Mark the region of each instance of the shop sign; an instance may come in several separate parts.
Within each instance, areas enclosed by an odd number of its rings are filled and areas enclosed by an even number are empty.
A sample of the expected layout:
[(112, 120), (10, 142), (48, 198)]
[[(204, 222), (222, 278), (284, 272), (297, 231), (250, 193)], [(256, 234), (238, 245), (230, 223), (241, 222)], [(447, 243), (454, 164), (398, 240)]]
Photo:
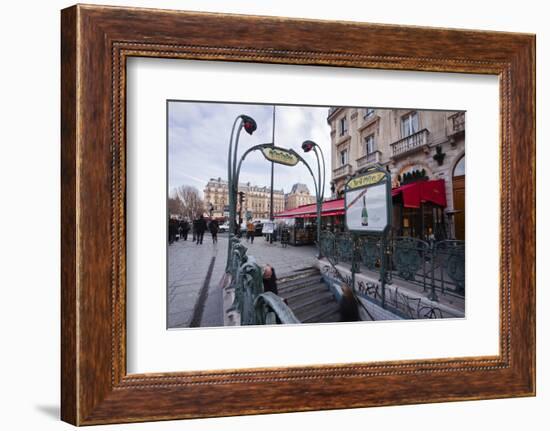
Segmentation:
[(288, 150), (283, 148), (270, 146), (266, 146), (261, 150), (264, 156), (267, 160), (275, 163), (282, 164), (288, 166), (295, 166), (299, 160), (292, 150)]
[(346, 225), (349, 231), (367, 233), (385, 233), (391, 224), (391, 178), (384, 168), (379, 165), (374, 165), (349, 180), (345, 187), (345, 213)]

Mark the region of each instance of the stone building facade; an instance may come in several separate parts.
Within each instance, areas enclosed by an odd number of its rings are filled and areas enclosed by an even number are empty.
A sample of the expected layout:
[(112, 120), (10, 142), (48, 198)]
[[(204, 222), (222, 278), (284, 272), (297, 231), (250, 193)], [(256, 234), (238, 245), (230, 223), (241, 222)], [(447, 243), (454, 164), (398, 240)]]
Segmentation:
[[(242, 212), (242, 217), (245, 217), (246, 212), (250, 212), (254, 219), (268, 219), (270, 214), (270, 188), (266, 186), (257, 186), (250, 183), (240, 183), (237, 190), (244, 193)], [(227, 181), (220, 178), (211, 178), (208, 182), (204, 189), (204, 200), (207, 210), (212, 206), (212, 216), (218, 218), (226, 217), (226, 208), (229, 202), (228, 193), (228, 185)], [(273, 199), (274, 213), (284, 210), (285, 202), (284, 190), (273, 190)], [(239, 210), (239, 199), (238, 197), (237, 210)]]
[(342, 196), (346, 178), (371, 163), (375, 162), (385, 166), (392, 176), (392, 188), (399, 187), (404, 178), (414, 172), (421, 173), (428, 179), (444, 179), (447, 205), (445, 212), (453, 215), (457, 238), (464, 237), (465, 140), (465, 112), (402, 109), (351, 108), (336, 107), (329, 109), (327, 121), (331, 127), (331, 168), (333, 197)]
[(296, 208), (300, 206), (315, 203), (315, 196), (311, 195), (309, 190), (306, 184), (301, 183), (297, 183), (292, 186), (291, 192), (285, 195), (285, 210)]

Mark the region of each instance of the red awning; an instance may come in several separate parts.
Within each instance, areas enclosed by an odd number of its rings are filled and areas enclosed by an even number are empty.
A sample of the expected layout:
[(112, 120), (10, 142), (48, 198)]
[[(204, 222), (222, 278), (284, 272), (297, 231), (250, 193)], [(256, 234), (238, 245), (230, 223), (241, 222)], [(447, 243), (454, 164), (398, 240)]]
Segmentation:
[(402, 197), (404, 207), (409, 208), (420, 208), (421, 202), (430, 202), (442, 207), (446, 207), (446, 199), (445, 184), (443, 179), (438, 180), (421, 181), (401, 186), (392, 190), (392, 198), (401, 195)]
[[(316, 217), (317, 211), (317, 204), (308, 204), (293, 209), (287, 210), (274, 214), (274, 218), (311, 218)], [(321, 214), (323, 216), (344, 215), (344, 199), (337, 199), (336, 200), (326, 201), (322, 203)]]

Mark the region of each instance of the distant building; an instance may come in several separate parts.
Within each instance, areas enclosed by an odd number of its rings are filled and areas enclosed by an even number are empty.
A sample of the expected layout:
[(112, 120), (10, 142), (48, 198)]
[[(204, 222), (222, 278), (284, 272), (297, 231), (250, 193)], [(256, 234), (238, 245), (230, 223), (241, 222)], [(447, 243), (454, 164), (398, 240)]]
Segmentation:
[[(245, 183), (240, 183), (237, 190), (244, 193), (242, 211), (242, 217), (244, 218), (247, 211), (256, 219), (268, 219), (270, 215), (270, 188), (266, 186), (262, 187)], [(220, 178), (211, 178), (208, 182), (204, 190), (204, 199), (207, 209), (212, 205), (212, 217), (221, 218), (228, 216), (226, 212), (229, 203), (228, 194), (228, 185), (227, 181)], [(275, 213), (284, 210), (285, 200), (283, 190), (273, 190), (273, 204)], [(237, 212), (239, 209), (239, 199), (237, 196)]]
[(312, 196), (306, 184), (301, 183), (297, 183), (292, 186), (291, 192), (285, 195), (285, 210), (293, 209), (303, 205), (310, 204), (315, 202), (315, 196)]
[(394, 216), (394, 221), (400, 233), (426, 238), (432, 233), (438, 223), (447, 229), (445, 235), (464, 240), (465, 152), (465, 113), (460, 111), (445, 111), (397, 109), (354, 108), (337, 107), (329, 109), (327, 121), (331, 128), (331, 168), (333, 197), (342, 197), (346, 179), (369, 164), (375, 162), (385, 167), (391, 174), (394, 191), (405, 184), (417, 181), (436, 180), (444, 180), (445, 208), (431, 208), (423, 203), (420, 209), (412, 209), (399, 202), (394, 203), (394, 209), (399, 210)]

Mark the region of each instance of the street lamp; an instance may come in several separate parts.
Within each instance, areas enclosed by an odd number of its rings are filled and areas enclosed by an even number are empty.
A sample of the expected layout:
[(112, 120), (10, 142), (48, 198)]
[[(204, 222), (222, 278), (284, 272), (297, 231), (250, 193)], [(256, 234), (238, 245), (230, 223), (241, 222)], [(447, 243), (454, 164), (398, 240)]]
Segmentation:
[[(229, 237), (226, 270), (227, 272), (229, 270), (231, 250), (231, 237), (236, 234), (235, 217), (236, 219), (236, 196), (238, 189), (238, 177), (236, 176), (237, 154), (240, 134), (243, 128), (251, 136), (257, 128), (257, 123), (252, 117), (242, 114), (237, 116), (233, 124), (229, 141), (228, 160), (228, 187), (229, 219)], [(233, 146), (233, 139), (235, 139), (235, 142)], [(234, 132), (237, 127), (237, 133)]]
[[(314, 180), (316, 195), (317, 219), (317, 235), (318, 257), (322, 258), (320, 241), (321, 221), (321, 210), (325, 189), (326, 172), (324, 156), (322, 151), (318, 144), (311, 140), (307, 140), (302, 143), (302, 148), (305, 153), (309, 153), (312, 149), (317, 159), (318, 174), (317, 181)], [(321, 154), (322, 166), (321, 170), (321, 162), (319, 156), (319, 152)]]

